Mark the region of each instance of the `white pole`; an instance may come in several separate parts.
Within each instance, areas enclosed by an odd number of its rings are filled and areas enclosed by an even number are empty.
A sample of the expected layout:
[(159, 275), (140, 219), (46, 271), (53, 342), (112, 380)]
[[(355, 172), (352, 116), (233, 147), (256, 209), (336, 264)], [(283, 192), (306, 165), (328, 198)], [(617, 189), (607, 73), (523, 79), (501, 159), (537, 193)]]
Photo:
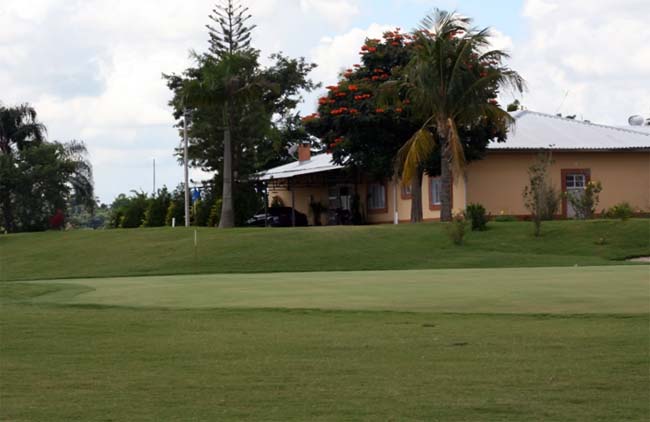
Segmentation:
[(153, 158), (153, 192), (152, 196), (155, 196), (156, 192), (156, 171), (155, 162), (155, 158)]
[(395, 225), (399, 224), (398, 198), (397, 194), (398, 192), (398, 183), (396, 178), (395, 178), (393, 183), (393, 187), (394, 211), (394, 223)]
[(183, 126), (184, 148), (184, 202), (185, 224), (185, 228), (190, 226), (189, 199), (189, 186), (188, 163), (188, 149), (187, 126), (187, 112), (188, 111), (184, 110), (183, 119)]

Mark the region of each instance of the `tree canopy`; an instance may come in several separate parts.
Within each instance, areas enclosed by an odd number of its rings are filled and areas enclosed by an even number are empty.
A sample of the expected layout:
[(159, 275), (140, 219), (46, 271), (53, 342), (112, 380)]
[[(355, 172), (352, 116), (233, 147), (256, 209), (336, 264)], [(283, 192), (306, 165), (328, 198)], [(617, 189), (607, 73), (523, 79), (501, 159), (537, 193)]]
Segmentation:
[(3, 228), (9, 232), (43, 230), (51, 226), (61, 227), (66, 209), (75, 206), (81, 206), (91, 211), (95, 204), (93, 192), (92, 168), (87, 158), (86, 146), (81, 142), (75, 141), (64, 143), (46, 140), (46, 127), (38, 121), (35, 109), (27, 104), (14, 107), (8, 107), (0, 104), (0, 195), (2, 199), (0, 206)]

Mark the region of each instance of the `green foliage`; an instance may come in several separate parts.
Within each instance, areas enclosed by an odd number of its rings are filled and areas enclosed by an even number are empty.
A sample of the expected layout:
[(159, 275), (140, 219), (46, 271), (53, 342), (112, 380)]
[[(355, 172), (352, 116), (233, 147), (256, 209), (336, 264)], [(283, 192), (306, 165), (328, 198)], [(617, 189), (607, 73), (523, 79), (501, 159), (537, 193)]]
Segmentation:
[(192, 222), (194, 226), (208, 226), (212, 206), (209, 201), (197, 200), (192, 205)]
[[(494, 127), (487, 139), (478, 139), (486, 143), (490, 138), (497, 138), (498, 133), (505, 134), (507, 127), (514, 119), (500, 107), (496, 99), (500, 89), (507, 87), (520, 92), (524, 89), (524, 82), (519, 74), (506, 66), (504, 62), (509, 56), (501, 50), (490, 50), (490, 34), (487, 29), (479, 30), (471, 27), (472, 20), (456, 13), (437, 10), (422, 20), (418, 30), (413, 33), (414, 54), (403, 73), (402, 84), (407, 87), (414, 113), (421, 117), (421, 124), (400, 153), (402, 179), (407, 183), (427, 157), (431, 155), (437, 146), (440, 151), (440, 167), (442, 184), (441, 201), (441, 220), (446, 221), (451, 220), (451, 174), (460, 175), (467, 162), (462, 133), (463, 128), (490, 124)], [(435, 136), (424, 136), (431, 131)]]
[(466, 232), (468, 224), (463, 214), (455, 215), (452, 220), (447, 226), (447, 232), (448, 236), (452, 241), (456, 245), (463, 245)]
[(524, 188), (523, 195), (524, 204), (531, 214), (535, 229), (534, 233), (537, 238), (541, 235), (541, 229), (542, 221), (552, 219), (558, 208), (559, 204), (560, 196), (551, 183), (549, 175), (549, 169), (553, 161), (550, 154), (540, 153), (534, 163), (528, 168), (529, 180), (529, 184)]
[(140, 192), (132, 191), (132, 196), (127, 198), (127, 201), (121, 209), (122, 215), (119, 224), (119, 228), (136, 228), (142, 226), (145, 217), (145, 213), (148, 208), (149, 201), (146, 193)]
[(589, 219), (593, 218), (596, 209), (599, 202), (599, 194), (602, 190), (602, 184), (598, 181), (595, 182), (589, 181), (586, 186), (583, 192), (573, 194), (568, 192), (566, 195), (568, 201), (574, 209), (577, 218), (582, 219)]
[(46, 127), (38, 121), (36, 111), (27, 104), (14, 107), (6, 107), (0, 103), (0, 213), (2, 220), (1, 224), (6, 231), (35, 231), (48, 229), (49, 219), (56, 214), (60, 214), (70, 206), (83, 206), (91, 215), (95, 204), (93, 195), (92, 172), (91, 166), (87, 158), (87, 150), (82, 142), (73, 141), (65, 143), (47, 141), (45, 137)]
[(214, 15), (209, 15), (210, 20), (219, 27), (218, 28), (208, 25), (209, 33), (210, 53), (219, 57), (222, 57), (237, 52), (250, 50), (251, 34), (256, 25), (248, 25), (247, 22), (252, 17), (248, 12), (249, 8), (241, 5), (238, 1), (228, 0), (221, 0), (213, 10)]
[[(189, 68), (181, 75), (165, 75), (168, 86), (175, 94), (171, 102), (177, 120), (187, 110), (189, 125), (189, 154), (192, 165), (215, 171), (222, 186), (214, 192), (222, 196), (221, 226), (226, 227), (245, 221), (255, 200), (250, 199), (251, 186), (247, 186), (252, 174), (289, 160), (286, 148), (291, 141), (306, 138), (304, 131), (296, 130), (297, 117), (293, 111), (301, 100), (301, 93), (316, 87), (306, 76), (315, 66), (302, 59), (290, 59), (279, 54), (271, 55), (272, 65), (264, 69), (259, 62), (259, 51), (250, 48), (250, 33), (253, 27), (247, 26), (246, 21), (250, 18), (245, 9), (230, 1), (217, 5), (211, 18), (218, 26), (210, 27), (210, 51), (204, 54), (194, 54), (196, 66)], [(244, 200), (244, 204), (237, 204), (237, 200)]]
[(147, 207), (144, 215), (143, 226), (146, 227), (158, 227), (166, 225), (167, 215), (168, 210), (172, 202), (171, 196), (166, 187), (158, 190), (157, 194), (149, 199)]
[(615, 205), (603, 213), (606, 218), (612, 218), (619, 219), (625, 221), (632, 217), (634, 215), (634, 211), (632, 207), (629, 202), (622, 202)]
[(487, 229), (487, 222), (488, 220), (485, 208), (480, 204), (469, 204), (466, 208), (465, 214), (471, 222), (471, 227), (472, 231), (483, 231)]
[(210, 227), (214, 227), (218, 226), (219, 223), (221, 210), (222, 206), (222, 202), (220, 198), (219, 198), (215, 200), (214, 199), (212, 207), (211, 205), (210, 212), (208, 220), (208, 226)]

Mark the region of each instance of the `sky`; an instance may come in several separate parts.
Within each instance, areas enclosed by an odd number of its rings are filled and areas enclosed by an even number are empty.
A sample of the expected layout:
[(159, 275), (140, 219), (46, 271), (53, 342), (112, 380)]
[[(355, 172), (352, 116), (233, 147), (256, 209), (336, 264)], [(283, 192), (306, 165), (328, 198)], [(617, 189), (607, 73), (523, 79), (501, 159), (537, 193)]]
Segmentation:
[[(47, 126), (49, 140), (83, 140), (88, 147), (94, 171), (96, 195), (109, 204), (117, 194), (134, 190), (153, 191), (152, 163), (155, 158), (157, 186), (176, 187), (184, 175), (172, 151), (180, 142), (168, 102), (171, 96), (160, 74), (181, 72), (190, 65), (189, 50), (206, 51), (208, 16), (216, 0), (1, 0), (0, 5), (0, 102), (9, 106), (28, 102), (35, 107), (42, 122)], [(340, 71), (359, 61), (358, 50), (366, 36), (375, 37), (396, 26), (409, 31), (433, 8), (455, 10), (474, 19), (476, 26), (492, 28), (494, 46), (510, 51), (508, 65), (522, 74), (529, 88), (519, 99), (527, 109), (552, 114), (575, 114), (581, 119), (623, 127), (633, 113), (650, 117), (650, 35), (650, 0), (438, 0), (246, 0), (256, 25), (253, 44), (266, 57), (277, 51), (293, 57), (303, 56), (319, 66), (310, 76), (325, 86), (335, 82)], [(306, 96), (300, 108), (304, 115), (315, 111), (319, 91)], [(206, 176), (196, 169), (190, 175), (196, 181)], [(501, 102), (509, 102), (515, 97), (504, 91)]]

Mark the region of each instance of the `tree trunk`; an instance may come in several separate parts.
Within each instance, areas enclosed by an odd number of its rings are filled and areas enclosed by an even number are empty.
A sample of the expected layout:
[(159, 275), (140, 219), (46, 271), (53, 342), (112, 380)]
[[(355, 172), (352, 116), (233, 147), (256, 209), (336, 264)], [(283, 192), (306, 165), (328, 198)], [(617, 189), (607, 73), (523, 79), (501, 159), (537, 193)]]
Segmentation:
[(441, 202), (440, 219), (442, 221), (452, 221), (452, 181), (451, 162), (450, 151), (447, 139), (441, 139), (441, 187), (440, 198)]
[(232, 145), (229, 114), (227, 109), (226, 114), (226, 123), (224, 129), (224, 148), (223, 171), (222, 207), (219, 228), (230, 228), (234, 227), (234, 210), (233, 197), (232, 162), (233, 158), (232, 149)]
[(411, 185), (411, 223), (417, 223), (422, 222), (423, 218), (423, 214), (422, 187), (422, 181), (423, 173), (420, 169), (415, 177), (413, 179)]

